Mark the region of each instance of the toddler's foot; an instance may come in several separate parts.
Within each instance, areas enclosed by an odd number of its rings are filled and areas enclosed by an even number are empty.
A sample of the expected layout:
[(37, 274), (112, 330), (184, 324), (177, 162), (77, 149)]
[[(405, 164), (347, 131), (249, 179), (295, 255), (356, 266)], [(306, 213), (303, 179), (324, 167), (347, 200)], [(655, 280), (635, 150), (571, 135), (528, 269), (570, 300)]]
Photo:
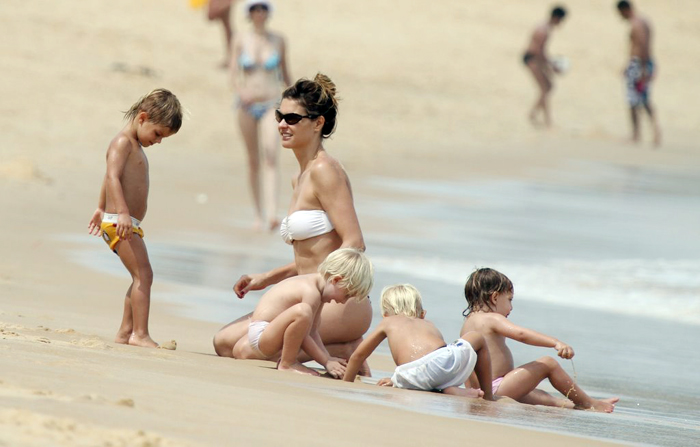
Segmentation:
[(128, 341), (128, 344), (134, 346), (146, 347), (157, 348), (158, 344), (148, 335), (140, 337), (135, 334), (131, 334)]
[(284, 366), (280, 363), (277, 364), (277, 369), (283, 371), (288, 371), (315, 376), (321, 375), (316, 371), (303, 365), (300, 363), (295, 363), (288, 366)]
[(595, 411), (600, 412), (612, 413), (614, 411), (615, 405), (619, 400), (619, 397), (612, 397), (614, 398), (602, 399), (600, 400), (596, 399), (592, 399), (592, 402), (590, 408), (583, 408), (583, 409)]
[(118, 332), (115, 338), (115, 343), (122, 344), (129, 344), (129, 339), (131, 335), (131, 333), (126, 333)]

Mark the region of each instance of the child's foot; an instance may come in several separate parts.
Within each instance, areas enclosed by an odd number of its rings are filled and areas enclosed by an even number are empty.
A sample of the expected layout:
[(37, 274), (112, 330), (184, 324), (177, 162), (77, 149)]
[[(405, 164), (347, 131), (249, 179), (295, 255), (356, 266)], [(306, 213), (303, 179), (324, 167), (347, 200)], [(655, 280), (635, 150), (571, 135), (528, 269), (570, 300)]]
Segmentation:
[(129, 344), (129, 339), (131, 335), (131, 333), (126, 333), (118, 332), (115, 338), (115, 343), (122, 344)]
[(598, 400), (593, 398), (590, 408), (582, 408), (585, 409), (600, 412), (611, 413), (614, 411), (615, 405), (619, 400), (619, 397), (615, 397), (611, 398)]
[(140, 337), (135, 334), (131, 334), (128, 341), (128, 344), (134, 346), (146, 347), (157, 348), (158, 344), (148, 335)]
[(288, 371), (315, 376), (321, 375), (316, 371), (303, 365), (300, 363), (295, 363), (291, 365), (287, 366), (283, 366), (282, 364), (278, 362), (277, 369), (283, 371)]

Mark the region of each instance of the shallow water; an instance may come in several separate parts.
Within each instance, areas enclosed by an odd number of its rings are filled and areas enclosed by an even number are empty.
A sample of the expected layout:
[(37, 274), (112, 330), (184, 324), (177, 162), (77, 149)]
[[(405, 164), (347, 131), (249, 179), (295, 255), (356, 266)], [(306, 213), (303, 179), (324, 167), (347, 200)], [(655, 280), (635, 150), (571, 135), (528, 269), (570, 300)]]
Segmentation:
[[(461, 287), (475, 266), (490, 266), (507, 274), (515, 284), (514, 310), (509, 318), (516, 323), (560, 338), (575, 347), (576, 381), (593, 397), (621, 396), (613, 415), (516, 405), (483, 406), (429, 393), (393, 392), (363, 388), (350, 392), (326, 389), (342, 398), (366, 401), (452, 417), (467, 418), (641, 444), (672, 446), (700, 444), (700, 361), (695, 344), (700, 334), (700, 177), (697, 173), (636, 168), (598, 163), (572, 163), (564, 169), (531, 173), (536, 180), (424, 181), (382, 178), (354, 179), (356, 201), (376, 275), (374, 296), (375, 324), (380, 318), (377, 301), (382, 286), (409, 281), (421, 290), (428, 316), (450, 340), (458, 337), (465, 305)], [(247, 243), (234, 248), (195, 242), (172, 246), (149, 239), (149, 251), (157, 280), (178, 285), (179, 292), (157, 297), (183, 305), (187, 316), (225, 323), (254, 309), (256, 293), (240, 301), (231, 293), (231, 286), (240, 273), (262, 271), (290, 261), (292, 251), (275, 236), (256, 242), (254, 252)], [(92, 244), (70, 254), (74, 260), (84, 265), (124, 274), (116, 256), (107, 256), (102, 245)], [(517, 365), (556, 352), (509, 342)], [(563, 367), (573, 376), (572, 363), (562, 360)], [(546, 383), (540, 387), (554, 393)], [(379, 350), (388, 353), (385, 343)]]

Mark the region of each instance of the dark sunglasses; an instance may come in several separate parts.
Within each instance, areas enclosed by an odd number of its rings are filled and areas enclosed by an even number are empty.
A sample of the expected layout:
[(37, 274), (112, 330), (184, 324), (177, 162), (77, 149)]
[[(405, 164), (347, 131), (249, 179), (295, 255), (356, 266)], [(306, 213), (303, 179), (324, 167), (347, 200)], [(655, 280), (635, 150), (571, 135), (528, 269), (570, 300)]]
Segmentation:
[(294, 113), (281, 114), (280, 110), (275, 110), (275, 118), (278, 123), (284, 120), (287, 124), (292, 125), (296, 124), (304, 118), (314, 119), (317, 117), (310, 115), (301, 115)]

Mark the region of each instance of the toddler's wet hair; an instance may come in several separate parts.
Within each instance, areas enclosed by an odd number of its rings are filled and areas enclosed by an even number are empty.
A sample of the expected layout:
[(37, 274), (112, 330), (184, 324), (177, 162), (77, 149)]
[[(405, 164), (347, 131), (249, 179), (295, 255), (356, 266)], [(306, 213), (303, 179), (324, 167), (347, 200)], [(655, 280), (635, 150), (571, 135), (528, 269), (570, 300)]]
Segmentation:
[(503, 274), (493, 269), (487, 268), (481, 268), (474, 271), (469, 277), (465, 285), (464, 292), (468, 307), (463, 313), (465, 317), (470, 313), (475, 310), (487, 308), (493, 311), (490, 300), (493, 293), (499, 294), (508, 292), (512, 293), (514, 289), (511, 280)]

